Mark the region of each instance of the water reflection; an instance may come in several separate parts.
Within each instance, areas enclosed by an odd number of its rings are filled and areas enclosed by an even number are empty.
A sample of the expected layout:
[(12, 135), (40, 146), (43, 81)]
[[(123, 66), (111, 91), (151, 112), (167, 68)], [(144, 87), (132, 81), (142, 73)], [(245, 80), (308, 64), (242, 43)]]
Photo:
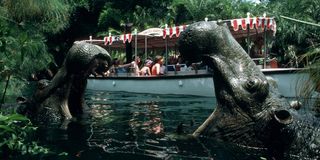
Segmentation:
[[(252, 150), (225, 143), (221, 143), (213, 140), (203, 139), (195, 139), (188, 135), (201, 125), (212, 112), (216, 101), (212, 98), (188, 96), (164, 95), (140, 94), (134, 94), (122, 92), (100, 92), (87, 90), (86, 95), (86, 101), (89, 107), (80, 121), (70, 123), (67, 130), (60, 130), (55, 128), (50, 131), (43, 132), (42, 136), (46, 138), (41, 140), (46, 144), (48, 144), (60, 151), (69, 152), (69, 159), (173, 159), (216, 159), (220, 160), (231, 159), (259, 159), (265, 155), (263, 150)], [(182, 125), (182, 132), (176, 134), (178, 125)]]
[[(238, 147), (233, 148), (232, 145), (212, 141), (209, 143), (205, 140), (195, 139), (188, 135), (183, 133), (191, 133), (200, 125), (201, 125), (213, 110), (215, 105), (215, 100), (211, 98), (187, 96), (165, 95), (133, 94), (121, 92), (115, 93), (88, 91), (86, 96), (90, 111), (91, 118), (89, 118), (90, 124), (89, 128), (90, 135), (87, 141), (89, 148), (101, 148), (104, 153), (103, 157), (115, 158), (122, 159), (126, 157), (130, 159), (148, 159), (152, 158), (161, 159), (212, 159), (216, 158), (223, 159), (238, 159), (242, 156), (245, 160), (249, 157), (254, 158), (258, 156), (252, 153), (248, 155), (245, 151), (240, 151)], [(180, 135), (176, 133), (178, 125), (184, 126)]]
[(145, 102), (147, 103), (141, 103), (130, 105), (133, 109), (133, 113), (131, 118), (129, 121), (129, 125), (134, 132), (136, 133), (143, 132), (146, 134), (153, 134), (157, 135), (160, 134), (164, 134), (164, 130), (162, 120), (162, 113), (160, 110), (159, 106), (153, 102), (149, 103)]

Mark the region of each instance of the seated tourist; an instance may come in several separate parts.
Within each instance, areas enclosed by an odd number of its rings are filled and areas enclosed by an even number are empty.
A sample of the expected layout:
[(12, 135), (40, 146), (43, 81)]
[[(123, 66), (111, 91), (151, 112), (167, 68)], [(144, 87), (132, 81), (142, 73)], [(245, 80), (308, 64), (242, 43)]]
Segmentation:
[(141, 60), (140, 61), (140, 57), (136, 56), (138, 57), (134, 57), (134, 61), (131, 62), (131, 68), (134, 70), (132, 70), (135, 75), (137, 76), (141, 75), (140, 74), (139, 64)]
[(163, 70), (161, 69), (163, 65), (163, 57), (158, 55), (158, 56), (155, 57), (155, 63), (152, 67), (151, 71), (152, 75), (159, 75), (164, 74)]
[(176, 62), (175, 67), (176, 71), (186, 71), (187, 67), (185, 63), (185, 62), (181, 56), (178, 56), (177, 63)]
[(109, 75), (115, 75), (119, 72), (117, 72), (117, 68), (119, 65), (120, 61), (116, 58), (114, 60), (113, 58), (112, 64), (108, 71), (109, 73)]
[(141, 68), (140, 73), (140, 75), (144, 76), (148, 76), (151, 75), (150, 67), (151, 67), (153, 62), (150, 60), (146, 60), (145, 65)]
[(163, 64), (160, 68), (160, 75), (162, 75), (166, 73), (166, 66), (164, 65)]
[(122, 61), (117, 59), (116, 57), (113, 61), (113, 65), (110, 68), (108, 72), (109, 72), (109, 75), (114, 76), (118, 75), (120, 72), (120, 74), (123, 73), (127, 73), (128, 68), (131, 66), (131, 63), (127, 64), (123, 64), (123, 62)]

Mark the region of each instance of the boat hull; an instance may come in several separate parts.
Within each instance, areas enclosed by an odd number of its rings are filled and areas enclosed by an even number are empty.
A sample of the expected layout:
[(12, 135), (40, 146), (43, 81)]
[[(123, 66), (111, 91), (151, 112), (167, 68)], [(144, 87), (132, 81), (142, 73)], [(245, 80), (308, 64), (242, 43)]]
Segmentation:
[[(189, 95), (211, 97), (215, 97), (214, 89), (213, 76), (212, 74), (196, 74), (173, 74), (165, 76), (136, 77), (128, 75), (117, 76), (109, 77), (90, 77), (88, 80), (87, 89), (94, 90), (113, 91), (117, 91), (137, 93), (164, 94)], [(277, 84), (280, 93), (285, 97), (292, 98), (298, 96), (299, 86), (303, 85), (308, 76), (306, 73), (299, 72), (299, 69), (266, 69), (262, 70), (265, 75), (271, 77)]]
[(185, 75), (169, 76), (147, 77), (125, 77), (89, 78), (87, 86), (87, 89), (95, 90), (116, 91), (121, 91), (137, 93), (165, 94), (189, 95), (211, 97), (215, 97), (214, 91), (213, 80), (212, 75), (207, 74), (205, 75)]
[(279, 69), (264, 69), (263, 72), (265, 75), (266, 76), (272, 77), (272, 79), (276, 82), (279, 92), (285, 97), (292, 98), (299, 97), (299, 92), (301, 88), (300, 87), (306, 84), (306, 82), (309, 77), (308, 73), (302, 72), (302, 69), (290, 68), (281, 68)]

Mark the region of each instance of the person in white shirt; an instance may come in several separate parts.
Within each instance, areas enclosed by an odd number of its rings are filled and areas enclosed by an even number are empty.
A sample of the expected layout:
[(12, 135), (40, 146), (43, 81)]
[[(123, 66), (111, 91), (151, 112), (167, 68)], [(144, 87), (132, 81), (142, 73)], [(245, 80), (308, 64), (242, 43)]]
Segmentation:
[(147, 59), (144, 66), (142, 67), (140, 71), (140, 75), (144, 76), (148, 76), (151, 75), (151, 70), (150, 69), (152, 65), (153, 62), (152, 61)]
[(137, 76), (141, 75), (140, 74), (139, 63), (141, 62), (140, 57), (136, 56), (138, 57), (134, 57), (134, 61), (131, 62), (131, 68), (133, 69), (133, 73)]

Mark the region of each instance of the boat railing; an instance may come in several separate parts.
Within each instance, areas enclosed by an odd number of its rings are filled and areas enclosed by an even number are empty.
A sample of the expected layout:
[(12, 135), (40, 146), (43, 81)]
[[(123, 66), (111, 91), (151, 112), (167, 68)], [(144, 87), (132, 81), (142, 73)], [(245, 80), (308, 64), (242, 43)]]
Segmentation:
[(201, 69), (197, 70), (192, 70), (176, 71), (169, 71), (165, 74), (170, 76), (173, 75), (197, 75), (204, 74), (208, 74), (212, 73), (210, 72), (206, 69)]
[[(208, 67), (204, 67), (200, 69), (197, 69), (197, 70), (185, 67), (186, 68), (182, 67), (184, 68), (177, 70), (174, 67), (174, 70), (169, 70), (163, 75), (160, 76), (174, 76), (191, 75), (198, 75), (207, 74), (211, 74), (211, 73), (208, 69)], [(149, 76), (141, 76), (137, 75), (131, 71), (129, 69), (129, 72), (123, 73), (113, 73), (108, 75), (108, 77), (147, 77)], [(168, 68), (172, 67), (172, 65), (168, 65)], [(157, 77), (154, 75), (150, 76), (149, 77)]]

